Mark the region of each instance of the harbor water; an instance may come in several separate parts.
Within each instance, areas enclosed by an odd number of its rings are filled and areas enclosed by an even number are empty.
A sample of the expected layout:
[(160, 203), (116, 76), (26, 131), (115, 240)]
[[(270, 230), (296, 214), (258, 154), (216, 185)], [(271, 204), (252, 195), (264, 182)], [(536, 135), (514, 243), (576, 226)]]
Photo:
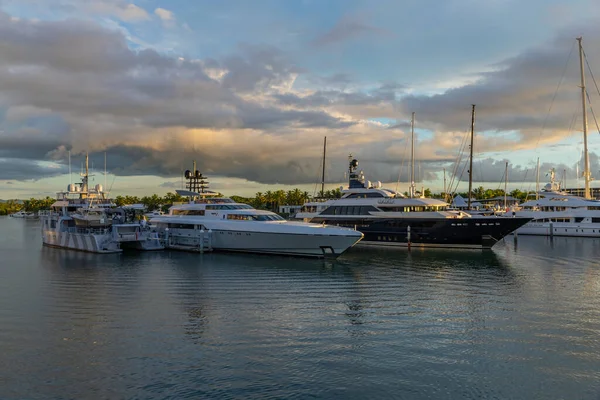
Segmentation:
[(197, 254), (169, 251), (97, 255), (42, 247), (38, 222), (0, 217), (0, 399), (182, 399), (186, 398), (369, 399), (600, 399), (600, 240), (530, 237), (508, 238), (489, 251), (455, 250), (365, 250), (355, 247), (335, 261), (220, 253)]

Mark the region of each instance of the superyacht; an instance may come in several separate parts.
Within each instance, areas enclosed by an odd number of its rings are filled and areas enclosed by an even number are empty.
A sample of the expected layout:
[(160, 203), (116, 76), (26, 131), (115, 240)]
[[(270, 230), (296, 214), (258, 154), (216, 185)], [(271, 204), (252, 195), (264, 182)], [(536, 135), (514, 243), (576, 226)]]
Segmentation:
[(81, 174), (82, 182), (78, 184), (69, 184), (66, 191), (58, 192), (56, 200), (52, 205), (50, 212), (40, 216), (42, 241), (44, 246), (70, 249), (98, 253), (119, 253), (125, 248), (143, 250), (158, 250), (163, 248), (157, 233), (152, 231), (145, 221), (135, 222), (135, 215), (115, 206), (103, 190), (102, 185), (98, 184), (92, 188), (88, 186), (88, 157), (86, 153), (85, 172)]
[[(591, 177), (588, 148), (587, 131), (587, 112), (584, 63), (584, 55), (581, 37), (577, 38), (579, 50), (581, 88), (584, 168), (583, 176), (584, 180), (584, 197), (573, 196), (561, 191), (560, 184), (555, 181), (555, 170), (550, 170), (550, 182), (545, 187), (543, 191), (536, 191), (536, 199), (524, 203), (514, 209), (513, 213), (518, 216), (525, 216), (534, 219), (529, 223), (517, 230), (518, 234), (553, 236), (600, 237), (600, 202), (592, 199), (590, 187)], [(537, 180), (539, 183), (539, 164), (538, 167), (538, 176)]]
[(414, 196), (414, 184), (411, 185), (411, 198), (390, 189), (382, 188), (380, 181), (374, 184), (365, 180), (363, 171), (357, 171), (358, 161), (350, 156), (348, 169), (349, 183), (348, 188), (342, 188), (342, 198), (320, 202), (307, 202), (295, 218), (308, 222), (329, 224), (357, 229), (365, 235), (359, 246), (396, 247), (439, 247), (462, 248), (490, 248), (507, 235), (528, 222), (532, 218), (524, 217), (505, 218), (501, 217), (471, 216), (468, 212), (448, 210), (449, 204), (441, 200)]
[(550, 170), (550, 182), (540, 191), (536, 193), (536, 199), (524, 202), (512, 210), (515, 216), (533, 218), (530, 222), (517, 229), (516, 233), (526, 235), (551, 236), (594, 237), (600, 237), (600, 201), (588, 199), (569, 194), (561, 190), (560, 183), (555, 181), (555, 171)]
[(167, 215), (153, 217), (150, 222), (160, 234), (167, 248), (194, 251), (202, 251), (205, 247), (214, 250), (313, 257), (337, 257), (362, 239), (363, 234), (353, 229), (317, 224), (287, 221), (277, 214), (269, 211), (255, 209), (249, 205), (235, 202), (231, 199), (208, 190), (203, 176), (198, 172), (192, 173), (186, 170), (186, 178), (190, 181), (189, 188), (198, 191), (186, 190), (177, 190), (177, 194), (189, 198), (189, 203), (173, 205)]

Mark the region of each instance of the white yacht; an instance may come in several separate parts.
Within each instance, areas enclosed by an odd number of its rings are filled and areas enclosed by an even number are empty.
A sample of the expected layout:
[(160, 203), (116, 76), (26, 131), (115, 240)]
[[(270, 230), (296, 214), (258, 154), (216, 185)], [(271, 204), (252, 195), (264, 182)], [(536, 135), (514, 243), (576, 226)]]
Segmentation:
[(590, 187), (591, 177), (588, 148), (587, 131), (587, 111), (585, 81), (585, 73), (583, 59), (582, 37), (577, 38), (579, 47), (582, 111), (583, 150), (584, 162), (584, 197), (573, 196), (561, 191), (560, 185), (555, 180), (555, 173), (553, 168), (550, 172), (550, 183), (546, 185), (543, 191), (537, 191), (536, 200), (526, 202), (517, 207), (513, 211), (515, 215), (533, 218), (531, 222), (520, 228), (516, 233), (521, 234), (552, 236), (571, 236), (600, 237), (600, 202), (592, 199)]
[(527, 201), (511, 209), (515, 216), (532, 218), (532, 220), (517, 230), (516, 234), (546, 236), (600, 237), (600, 201), (587, 199), (569, 194), (561, 190), (559, 182), (555, 182), (555, 172), (550, 170), (550, 182), (536, 195), (536, 199)]
[(258, 210), (246, 204), (237, 203), (230, 199), (211, 192), (197, 192), (178, 190), (177, 194), (192, 198), (188, 204), (175, 205), (170, 208), (167, 215), (153, 217), (151, 223), (158, 231), (165, 242), (166, 247), (184, 250), (199, 251), (203, 248), (210, 248), (216, 250), (315, 257), (337, 257), (362, 239), (363, 234), (352, 229), (324, 225), (288, 221), (273, 212)]
[(364, 234), (364, 238), (358, 245), (365, 246), (392, 247), (411, 247), (490, 248), (505, 236), (526, 223), (531, 218), (505, 218), (493, 216), (471, 216), (468, 212), (448, 210), (449, 204), (441, 200), (421, 197), (407, 197), (391, 189), (382, 188), (380, 182), (373, 184), (365, 179), (362, 171), (357, 171), (358, 161), (349, 156), (349, 184), (347, 188), (342, 188), (343, 197), (322, 202), (308, 202), (296, 216), (300, 220), (355, 228)]
[(39, 215), (33, 212), (29, 212), (21, 210), (15, 213), (9, 215), (10, 217), (14, 218), (33, 219), (37, 219)]
[(105, 195), (102, 186), (98, 184), (93, 188), (88, 188), (88, 158), (86, 154), (86, 168), (80, 184), (70, 184), (67, 191), (57, 193), (57, 200), (52, 204), (50, 212), (40, 216), (42, 240), (45, 246), (71, 249), (96, 253), (112, 253), (121, 252), (123, 248), (132, 248), (142, 250), (158, 250), (164, 248), (159, 239), (158, 234), (146, 225), (145, 221), (135, 222), (134, 216), (119, 208), (114, 208), (114, 204)]

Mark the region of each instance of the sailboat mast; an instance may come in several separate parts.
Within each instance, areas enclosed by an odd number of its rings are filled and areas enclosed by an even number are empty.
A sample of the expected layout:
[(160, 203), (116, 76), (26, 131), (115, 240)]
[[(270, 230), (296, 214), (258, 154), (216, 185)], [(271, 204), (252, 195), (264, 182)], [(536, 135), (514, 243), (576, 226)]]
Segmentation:
[(107, 187), (107, 156), (105, 151), (104, 156), (104, 188), (103, 190), (105, 191)]
[(447, 199), (447, 195), (446, 180), (446, 170), (444, 167), (443, 171), (443, 175), (444, 191), (444, 201), (448, 200)]
[(536, 200), (539, 200), (539, 177), (540, 169), (539, 160), (539, 156), (537, 159), (536, 178)]
[(504, 208), (506, 211), (507, 205), (507, 191), (508, 173), (508, 160), (505, 164), (505, 176), (504, 195)]
[(71, 152), (70, 149), (68, 153), (69, 169), (69, 179), (70, 177), (69, 186), (69, 191), (71, 191), (72, 177), (71, 157)]
[(86, 151), (85, 166), (84, 185), (83, 191), (87, 193), (89, 189), (88, 185), (89, 173), (89, 156), (87, 152)]
[(468, 174), (469, 178), (468, 189), (468, 205), (467, 209), (470, 210), (471, 208), (471, 204), (472, 182), (472, 177), (473, 155), (474, 136), (475, 114), (475, 103), (472, 106), (472, 110), (471, 133), (470, 144), (469, 169)]
[(588, 130), (587, 119), (586, 92), (585, 87), (585, 77), (583, 60), (583, 56), (582, 37), (578, 37), (577, 40), (579, 44), (580, 71), (581, 77), (581, 93), (582, 101), (583, 123), (583, 132), (584, 154), (584, 173), (583, 171), (585, 187), (584, 192), (584, 197), (587, 199), (591, 199), (590, 188), (590, 178), (589, 159), (587, 137), (587, 128)]
[(325, 177), (325, 171), (326, 151), (326, 146), (327, 140), (326, 142), (326, 137), (324, 137), (323, 157), (322, 164), (322, 168), (321, 187), (321, 196), (323, 199), (324, 195)]
[(414, 126), (415, 112), (412, 112), (411, 121), (411, 178), (410, 193), (410, 197), (413, 198), (415, 194), (415, 190), (414, 161)]

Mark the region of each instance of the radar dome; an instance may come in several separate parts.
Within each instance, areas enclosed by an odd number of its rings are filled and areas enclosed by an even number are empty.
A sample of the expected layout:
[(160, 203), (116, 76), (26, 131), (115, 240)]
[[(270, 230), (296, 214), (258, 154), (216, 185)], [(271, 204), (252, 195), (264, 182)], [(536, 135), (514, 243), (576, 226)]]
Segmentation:
[(185, 178), (188, 179), (189, 179), (191, 175), (191, 171), (190, 170), (186, 170), (185, 173)]
[(103, 188), (101, 184), (96, 184), (95, 187), (96, 192), (100, 193), (101, 192), (103, 191)]

